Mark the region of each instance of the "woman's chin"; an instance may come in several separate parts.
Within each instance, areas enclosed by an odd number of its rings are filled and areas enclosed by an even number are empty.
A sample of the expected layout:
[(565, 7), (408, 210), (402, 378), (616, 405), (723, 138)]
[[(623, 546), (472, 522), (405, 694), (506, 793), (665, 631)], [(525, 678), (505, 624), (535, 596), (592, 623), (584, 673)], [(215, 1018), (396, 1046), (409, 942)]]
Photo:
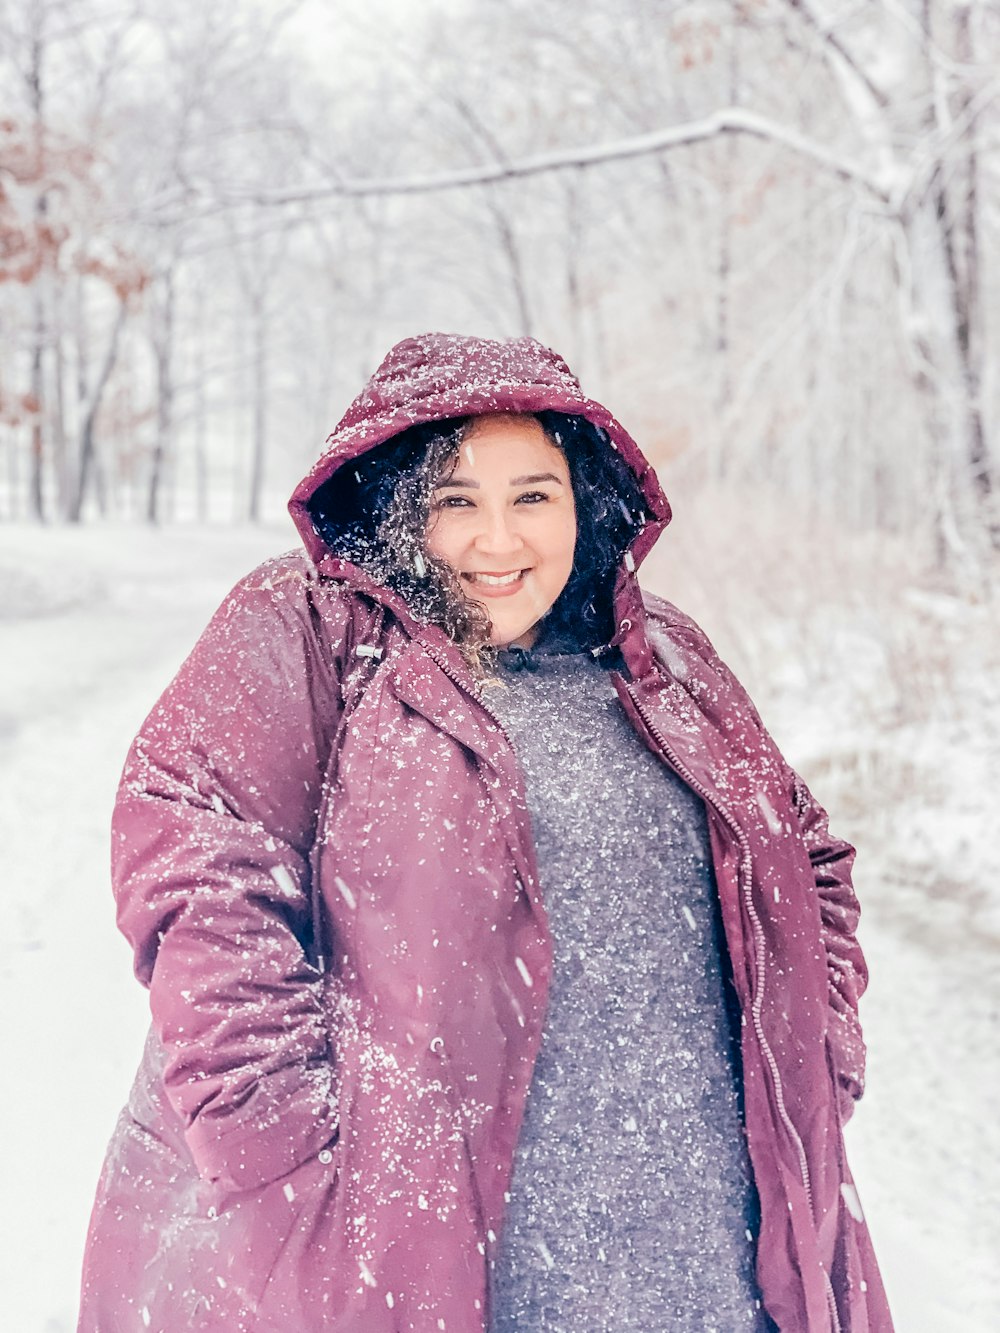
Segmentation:
[(500, 629), (495, 628), (490, 637), (490, 644), (498, 649), (527, 648), (532, 647), (538, 636), (538, 625), (535, 623), (527, 627)]

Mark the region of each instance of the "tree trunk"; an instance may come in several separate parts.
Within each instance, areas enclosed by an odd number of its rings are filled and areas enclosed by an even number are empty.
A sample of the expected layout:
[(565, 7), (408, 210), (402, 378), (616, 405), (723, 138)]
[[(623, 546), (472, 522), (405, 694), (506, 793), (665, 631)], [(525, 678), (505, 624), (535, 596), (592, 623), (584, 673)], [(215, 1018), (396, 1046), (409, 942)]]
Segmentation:
[(566, 202), (565, 209), (566, 238), (565, 245), (565, 276), (571, 345), (569, 365), (579, 377), (585, 376), (584, 361), (584, 315), (580, 279), (580, 264), (582, 231), (580, 187), (582, 183), (579, 174), (574, 172), (564, 182)]
[[(727, 467), (727, 409), (732, 393), (731, 304), (732, 286), (733, 216), (735, 205), (735, 184), (739, 146), (735, 135), (727, 135), (721, 147), (724, 163), (720, 192), (724, 202), (720, 211), (716, 263), (715, 374), (712, 433), (714, 437), (712, 472), (717, 480), (723, 480)], [(741, 94), (739, 37), (740, 19), (740, 5), (734, 3), (729, 35), (728, 90), (729, 106), (738, 106)]]
[(195, 351), (194, 363), (196, 403), (194, 429), (194, 460), (196, 516), (200, 524), (206, 524), (209, 515), (208, 492), (208, 474), (206, 440), (206, 396), (205, 383), (207, 374), (206, 341), (205, 337), (204, 286), (198, 283), (196, 296)]
[(157, 374), (156, 433), (152, 457), (146, 508), (146, 520), (156, 526), (162, 519), (164, 477), (170, 446), (173, 406), (172, 359), (175, 291), (174, 270), (171, 266), (165, 273), (163, 283), (163, 304), (154, 340)]
[[(914, 327), (910, 340), (919, 355), (915, 383), (927, 405), (932, 450), (931, 467), (934, 532), (937, 560), (978, 583), (987, 539), (993, 526), (988, 511), (993, 495), (981, 403), (981, 307), (975, 148), (971, 140), (964, 169), (958, 172), (958, 191), (946, 179), (951, 163), (946, 149), (902, 220), (908, 248)], [(953, 108), (942, 94), (944, 77), (934, 58), (933, 6), (926, 0), (922, 6), (927, 107), (924, 128), (940, 139), (949, 130), (948, 115), (968, 115), (972, 94), (964, 84)], [(957, 45), (971, 56), (968, 6), (961, 7), (957, 20)]]
[(910, 260), (912, 321), (907, 333), (916, 353), (914, 384), (924, 402), (931, 449), (930, 467), (933, 531), (938, 565), (973, 575), (979, 563), (980, 534), (967, 462), (973, 451), (973, 419), (968, 405), (964, 364), (958, 329), (955, 286), (949, 254), (948, 219), (940, 214), (940, 200), (935, 190), (904, 224)]
[(45, 404), (43, 359), (44, 339), (44, 311), (40, 285), (36, 285), (34, 297), (34, 318), (30, 389), (33, 413), (30, 427), (29, 512), (38, 522), (44, 522), (46, 517), (44, 499), (44, 433), (43, 416)]
[(65, 381), (66, 370), (64, 350), (62, 300), (58, 284), (53, 284), (53, 390), (52, 451), (56, 506), (57, 513), (64, 519), (69, 505), (70, 491), (67, 450), (66, 404)]
[(7, 462), (7, 489), (8, 501), (6, 517), (10, 520), (15, 520), (20, 517), (21, 508), (20, 503), (20, 496), (19, 441), (15, 432), (11, 431), (8, 435), (6, 448)]
[[(41, 281), (36, 281), (34, 291), (33, 342), (31, 352), (31, 376), (30, 389), (34, 414), (30, 430), (29, 504), (32, 516), (41, 522), (45, 522), (44, 485), (44, 413), (45, 407), (44, 370), (45, 308)], [(30, 64), (27, 78), (30, 102), (34, 119), (33, 125), (38, 169), (40, 174), (44, 160), (43, 126), (45, 106), (43, 68), (44, 46), (42, 36), (44, 13), (36, 13), (32, 17), (34, 29), (31, 42)], [(39, 245), (45, 225), (48, 205), (44, 189), (40, 189), (34, 203), (33, 214)]]
[(79, 453), (80, 462), (76, 488), (68, 515), (69, 522), (80, 523), (87, 492), (92, 480), (98, 493), (102, 511), (106, 509), (106, 496), (104, 492), (104, 480), (96, 455), (96, 441), (95, 430), (96, 420), (106, 388), (117, 360), (121, 334), (125, 322), (127, 310), (125, 302), (121, 300), (104, 361), (83, 420)]
[(265, 304), (262, 300), (255, 303), (253, 330), (253, 364), (254, 378), (253, 387), (252, 442), (248, 497), (248, 517), (251, 523), (259, 523), (261, 516), (261, 503), (266, 457), (267, 399), (267, 345)]
[[(954, 299), (959, 347), (963, 367), (968, 418), (967, 441), (970, 479), (993, 545), (1000, 548), (1000, 523), (994, 509), (995, 482), (984, 422), (982, 395), (985, 344), (984, 339), (980, 242), (980, 172), (977, 136), (978, 119), (973, 105), (973, 91), (967, 82), (957, 98), (957, 114), (968, 122), (965, 131), (966, 155), (963, 173), (959, 174), (958, 206), (959, 216), (955, 230), (955, 245), (961, 254), (954, 277)], [(976, 58), (972, 26), (972, 4), (966, 3), (956, 13), (956, 56), (963, 64), (971, 66)]]
[(521, 252), (512, 222), (500, 201), (489, 190), (487, 200), (487, 206), (494, 219), (500, 243), (500, 248), (507, 261), (516, 308), (519, 333), (523, 336), (533, 336), (532, 318), (527, 293), (527, 284)]

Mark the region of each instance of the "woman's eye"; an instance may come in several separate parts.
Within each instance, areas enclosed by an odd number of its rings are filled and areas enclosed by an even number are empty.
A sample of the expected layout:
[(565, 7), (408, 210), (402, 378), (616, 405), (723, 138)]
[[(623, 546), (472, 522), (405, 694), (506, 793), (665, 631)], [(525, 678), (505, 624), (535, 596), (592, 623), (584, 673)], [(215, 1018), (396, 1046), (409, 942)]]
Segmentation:
[(518, 496), (516, 503), (521, 503), (534, 504), (547, 502), (551, 498), (548, 493), (539, 491), (527, 492)]
[(471, 507), (471, 501), (466, 497), (459, 494), (453, 494), (438, 499), (435, 503), (435, 507), (439, 509), (450, 508)]

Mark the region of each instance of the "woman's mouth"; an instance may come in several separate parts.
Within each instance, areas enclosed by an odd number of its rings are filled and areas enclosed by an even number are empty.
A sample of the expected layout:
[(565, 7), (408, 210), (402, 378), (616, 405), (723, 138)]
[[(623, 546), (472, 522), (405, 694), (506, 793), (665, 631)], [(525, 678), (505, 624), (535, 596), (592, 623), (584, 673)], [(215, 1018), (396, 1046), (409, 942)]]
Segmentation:
[(477, 592), (493, 597), (509, 595), (519, 590), (523, 584), (524, 576), (531, 570), (521, 569), (501, 573), (468, 571), (461, 574), (462, 579), (473, 585)]

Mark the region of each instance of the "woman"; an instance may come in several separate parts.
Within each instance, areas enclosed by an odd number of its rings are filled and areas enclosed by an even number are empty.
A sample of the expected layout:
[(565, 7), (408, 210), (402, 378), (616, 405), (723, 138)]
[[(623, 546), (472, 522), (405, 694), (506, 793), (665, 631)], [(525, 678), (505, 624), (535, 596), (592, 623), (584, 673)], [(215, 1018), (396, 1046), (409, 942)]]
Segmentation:
[(115, 810), (113, 866), (120, 921), (151, 997), (153, 1024), (140, 1072), (110, 1149), (90, 1224), (80, 1330), (406, 1331), (673, 1329), (890, 1330), (891, 1324), (860, 1206), (844, 1159), (841, 1127), (862, 1087), (863, 1051), (856, 1006), (867, 977), (856, 939), (851, 847), (828, 834), (826, 816), (768, 738), (751, 703), (691, 620), (639, 590), (634, 571), (670, 517), (664, 494), (636, 445), (607, 410), (585, 397), (563, 361), (540, 344), (430, 335), (398, 344), (349, 410), (290, 504), (307, 551), (268, 562), (234, 589), (134, 741)]

